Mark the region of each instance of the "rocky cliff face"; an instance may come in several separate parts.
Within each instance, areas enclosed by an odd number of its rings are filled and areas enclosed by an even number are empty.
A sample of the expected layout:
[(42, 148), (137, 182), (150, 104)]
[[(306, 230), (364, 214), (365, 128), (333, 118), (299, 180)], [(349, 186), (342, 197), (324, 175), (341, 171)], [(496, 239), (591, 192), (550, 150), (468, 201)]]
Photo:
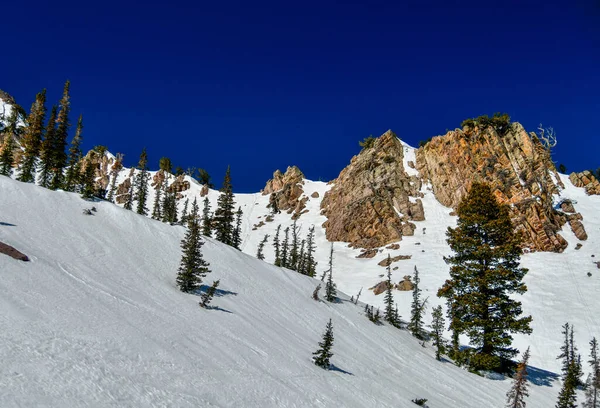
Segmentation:
[(268, 180), (265, 187), (262, 191), (262, 195), (266, 195), (270, 194), (269, 201), (269, 207), (275, 211), (286, 211), (290, 214), (293, 214), (293, 219), (300, 217), (304, 210), (306, 202), (309, 198), (305, 197), (300, 199), (304, 192), (302, 187), (304, 176), (298, 167), (294, 166), (289, 166), (284, 174), (277, 170), (275, 171), (272, 179)]
[(569, 177), (570, 181), (577, 187), (581, 187), (585, 189), (586, 193), (589, 195), (600, 195), (600, 183), (593, 174), (589, 171), (585, 171), (578, 173), (571, 173)]
[(548, 151), (544, 148), (535, 135), (527, 133), (520, 124), (514, 123), (501, 133), (491, 126), (482, 129), (465, 127), (434, 138), (417, 152), (417, 168), (424, 179), (431, 183), (436, 197), (441, 203), (449, 207), (456, 208), (461, 199), (466, 195), (474, 181), (485, 182), (491, 186), (498, 200), (502, 203), (510, 205), (513, 222), (517, 231), (522, 231), (525, 238), (525, 246), (531, 250), (561, 252), (567, 245), (567, 241), (557, 232), (568, 221), (579, 239), (586, 239), (585, 229), (580, 221), (581, 217), (578, 213), (568, 214), (553, 208), (552, 195), (558, 193), (562, 185)]
[(375, 140), (371, 147), (366, 147), (357, 155), (352, 158), (350, 165), (343, 169), (338, 178), (332, 181), (333, 187), (325, 194), (321, 206), (322, 212), (328, 219), (324, 224), (328, 240), (349, 242), (353, 247), (372, 248), (379, 247), (391, 242), (398, 241), (405, 235), (413, 235), (415, 226), (411, 221), (424, 220), (424, 214), (420, 194), (421, 183), (420, 178), (406, 174), (403, 164), (403, 145), (392, 131), (388, 131)]

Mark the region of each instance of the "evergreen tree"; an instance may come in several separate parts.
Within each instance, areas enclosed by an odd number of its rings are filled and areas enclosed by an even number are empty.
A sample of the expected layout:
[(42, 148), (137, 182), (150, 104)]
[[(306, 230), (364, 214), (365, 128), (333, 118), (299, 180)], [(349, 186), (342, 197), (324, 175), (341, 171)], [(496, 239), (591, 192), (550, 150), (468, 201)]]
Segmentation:
[(463, 199), (458, 208), (458, 228), (449, 228), (447, 234), (449, 244), (455, 255), (444, 259), (450, 266), (450, 278), (438, 292), (438, 296), (447, 298), (451, 327), (456, 334), (463, 333), (467, 334), (475, 348), (469, 362), (470, 367), (475, 370), (500, 370), (519, 352), (511, 347), (512, 341), (511, 333), (531, 333), (531, 316), (519, 317), (522, 313), (521, 303), (511, 298), (510, 294), (523, 294), (528, 289), (522, 280), (528, 269), (519, 268), (519, 257), (522, 252), (520, 235), (514, 233), (507, 206), (499, 205), (491, 191), (490, 187), (484, 184), (474, 183), (468, 195)]
[(317, 263), (315, 260), (314, 255), (316, 247), (314, 239), (315, 228), (313, 224), (309, 230), (306, 240), (306, 250), (305, 255), (304, 266), (305, 274), (311, 277), (315, 277), (316, 273), (316, 269)]
[(155, 188), (155, 195), (153, 205), (152, 215), (151, 218), (157, 220), (161, 220), (162, 218), (161, 205), (161, 196), (162, 184), (158, 182)]
[(190, 199), (186, 198), (183, 209), (182, 214), (180, 221), (182, 225), (184, 225), (186, 224), (188, 215), (187, 216), (188, 208), (188, 204), (189, 200)]
[(45, 89), (36, 95), (36, 100), (32, 105), (27, 121), (28, 125), (25, 129), (25, 133), (22, 140), (23, 153), (18, 180), (24, 182), (35, 183), (36, 165), (36, 161), (40, 154), (44, 129), (44, 124), (46, 112), (45, 102), (46, 100), (46, 91)]
[(192, 292), (200, 286), (203, 277), (210, 272), (209, 265), (203, 258), (201, 248), (204, 243), (201, 237), (201, 231), (198, 219), (198, 205), (194, 199), (185, 237), (181, 242), (182, 256), (177, 278), (177, 283), (181, 291), (186, 292)]
[(54, 160), (53, 156), (53, 141), (55, 140), (57, 107), (53, 105), (46, 128), (45, 135), (46, 136), (41, 145), (40, 158), (41, 164), (39, 180), (39, 184), (43, 187), (48, 188), (50, 187), (51, 178)]
[(408, 328), (411, 332), (416, 338), (423, 339), (423, 310), (426, 302), (422, 302), (420, 298), (421, 290), (419, 287), (420, 282), (419, 273), (417, 268), (415, 265), (414, 269), (413, 284), (413, 300), (411, 306), (411, 319)]
[(302, 239), (300, 246), (300, 250), (299, 252), (297, 266), (296, 270), (300, 273), (306, 275), (305, 266), (305, 248), (306, 240)]
[(313, 353), (314, 357), (313, 358), (314, 363), (318, 366), (325, 369), (329, 369), (331, 364), (330, 363), (330, 358), (334, 355), (331, 351), (333, 344), (334, 337), (333, 332), (332, 320), (330, 319), (326, 327), (322, 342), (318, 342), (319, 348), (317, 351)]
[(387, 270), (386, 291), (384, 301), (385, 306), (384, 315), (384, 319), (392, 325), (397, 325), (398, 323), (395, 319), (394, 307), (393, 292), (393, 283), (391, 277), (391, 257), (388, 253), (387, 265), (386, 272)]
[(201, 301), (199, 303), (200, 306), (204, 308), (208, 308), (208, 306), (215, 294), (217, 290), (218, 286), (220, 282), (221, 281), (217, 280), (213, 282), (213, 283), (201, 297)]
[(562, 333), (564, 337), (564, 342), (561, 348), (561, 354), (556, 359), (563, 359), (562, 367), (563, 381), (565, 381), (569, 371), (573, 366), (574, 370), (572, 374), (576, 380), (576, 387), (583, 385), (582, 379), (583, 371), (582, 365), (580, 360), (580, 356), (577, 352), (577, 348), (574, 343), (574, 327), (567, 322), (562, 326), (563, 330)]
[(264, 237), (261, 241), (258, 246), (257, 253), (257, 259), (262, 260), (266, 259), (265, 258), (263, 253), (264, 247), (268, 239), (269, 235), (267, 234), (266, 233)]
[(108, 201), (113, 202), (114, 197), (116, 190), (116, 183), (118, 175), (122, 168), (123, 167), (122, 162), (122, 155), (118, 153), (111, 168), (110, 176), (111, 178), (110, 185), (107, 197), (106, 197)]
[(198, 179), (201, 184), (205, 185), (209, 188), (214, 188), (214, 186), (211, 182), (210, 180), (211, 178), (208, 172), (201, 168), (199, 169), (198, 170)]
[(123, 208), (127, 210), (132, 210), (133, 206), (133, 199), (134, 189), (133, 191), (134, 185), (132, 181), (130, 176), (130, 186), (127, 194), (126, 195), (126, 199)]
[(557, 403), (555, 408), (575, 408), (577, 399), (576, 390), (577, 385), (576, 370), (577, 370), (575, 362), (571, 361), (567, 373), (566, 377), (563, 382), (563, 385), (559, 394)]
[(288, 260), (289, 250), (289, 227), (286, 227), (284, 231), (284, 239), (281, 245), (281, 267), (288, 267), (289, 259)]
[(298, 270), (299, 252), (299, 232), (300, 228), (297, 225), (297, 219), (294, 219), (291, 231), (291, 240), (292, 238), (291, 246), (289, 254), (289, 263), (288, 267), (293, 270)]
[(582, 404), (582, 408), (600, 408), (600, 360), (598, 356), (598, 344), (595, 336), (590, 342), (590, 359), (588, 362), (591, 368), (591, 372), (587, 378), (585, 390), (585, 400)]
[(232, 246), (237, 249), (239, 250), (242, 242), (241, 235), (241, 229), (242, 217), (243, 213), (241, 209), (241, 207), (239, 207), (236, 213), (235, 212), (236, 216), (235, 227), (233, 231), (232, 240)]
[(162, 210), (163, 222), (173, 224), (177, 222), (177, 204), (175, 194), (169, 187), (168, 183), (169, 175), (168, 173), (165, 173), (165, 178), (163, 182), (163, 197)]
[[(11, 176), (14, 162), (14, 153), (16, 146), (14, 135), (12, 131), (13, 126), (8, 126), (7, 130), (4, 134), (4, 141), (1, 154), (0, 155), (0, 174), (6, 176)], [(16, 125), (16, 109), (13, 109), (13, 113), (11, 116), (10, 122), (15, 121)]]
[(230, 173), (230, 167), (228, 166), (217, 203), (217, 207), (214, 214), (214, 228), (216, 231), (216, 239), (228, 245), (233, 245), (233, 238), (234, 228), (233, 224), (234, 220), (234, 207), (235, 203), (232, 189)]
[(161, 170), (165, 173), (171, 173), (172, 169), (172, 164), (170, 159), (166, 157), (162, 157), (159, 161), (159, 169)]
[(273, 242), (273, 243), (275, 254), (274, 266), (282, 266), (281, 263), (280, 242), (279, 237), (281, 226), (282, 225), (278, 225), (276, 231)]
[(81, 183), (81, 190), (82, 198), (89, 199), (93, 198), (96, 192), (95, 185), (95, 166), (92, 162), (93, 156), (93, 152), (90, 152), (89, 159), (85, 163), (84, 174), (79, 176)]
[(78, 120), (75, 136), (73, 137), (69, 151), (68, 165), (65, 180), (65, 190), (68, 191), (75, 192), (79, 191), (79, 187), (81, 174), (81, 162), (82, 156), (81, 147), (83, 123), (81, 114)]
[(53, 134), (53, 139), (51, 140), (52, 158), (52, 178), (50, 184), (50, 188), (54, 190), (63, 187), (64, 179), (64, 173), (63, 173), (67, 160), (67, 156), (65, 151), (67, 144), (68, 136), (68, 132), (71, 125), (68, 117), (70, 110), (70, 96), (69, 92), (70, 86), (70, 81), (67, 80), (63, 90), (63, 95), (59, 103), (60, 109), (56, 121), (56, 130)]
[(138, 214), (147, 215), (148, 211), (146, 207), (146, 203), (148, 195), (148, 182), (150, 176), (147, 169), (147, 157), (146, 148), (144, 148), (141, 153), (137, 168), (140, 171), (136, 174), (135, 181), (136, 194), (135, 198), (137, 201), (137, 206), (136, 211)]
[(329, 260), (329, 264), (328, 277), (325, 287), (325, 293), (326, 291), (325, 299), (330, 302), (334, 302), (337, 298), (337, 294), (336, 285), (333, 281), (332, 277), (333, 253), (333, 243), (331, 243), (331, 247)]
[(203, 204), (204, 204), (203, 208), (202, 221), (202, 232), (204, 236), (211, 237), (212, 235), (212, 229), (211, 222), (212, 224), (212, 219), (210, 211), (210, 203), (207, 195), (204, 199)]
[(445, 346), (444, 342), (443, 335), (445, 324), (443, 313), (442, 306), (438, 306), (433, 309), (432, 314), (432, 322), (431, 327), (433, 331), (433, 343), (436, 348), (436, 358), (439, 362), (441, 360), (441, 356), (445, 351)]
[(528, 374), (527, 370), (527, 366), (530, 355), (530, 350), (528, 347), (517, 368), (513, 383), (507, 394), (507, 408), (526, 408), (525, 398), (529, 396), (527, 382), (527, 378)]

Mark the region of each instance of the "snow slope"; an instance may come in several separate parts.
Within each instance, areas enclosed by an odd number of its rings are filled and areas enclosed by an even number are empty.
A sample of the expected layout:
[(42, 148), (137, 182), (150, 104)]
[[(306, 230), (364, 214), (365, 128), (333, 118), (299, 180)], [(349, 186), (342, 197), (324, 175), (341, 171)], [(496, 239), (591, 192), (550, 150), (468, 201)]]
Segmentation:
[[(423, 347), (406, 332), (386, 326), (375, 326), (363, 316), (361, 305), (355, 306), (346, 301), (336, 304), (313, 301), (310, 296), (317, 281), (265, 263), (208, 238), (203, 251), (213, 271), (206, 280), (221, 279), (221, 290), (213, 302), (219, 309), (205, 310), (198, 307), (198, 296), (178, 292), (174, 282), (180, 255), (179, 244), (185, 229), (164, 224), (104, 202), (84, 202), (78, 195), (59, 191), (55, 192), (0, 176), (0, 240), (14, 246), (31, 257), (27, 264), (0, 254), (0, 407), (413, 407), (412, 398), (427, 398), (429, 407), (501, 407), (510, 381), (479, 378), (446, 362), (436, 362), (431, 347)], [(334, 371), (325, 371), (312, 364), (310, 358), (329, 318), (334, 321)], [(545, 373), (535, 370), (528, 407), (551, 407), (558, 391)], [(337, 275), (341, 286), (353, 288), (352, 274), (361, 268), (344, 271), (347, 254), (339, 244)], [(247, 207), (249, 217), (254, 217), (263, 197), (250, 195), (237, 198)], [(428, 252), (442, 251), (443, 243), (433, 240)], [(319, 183), (307, 183), (306, 192), (327, 188)], [(81, 212), (93, 204), (98, 210), (92, 217)], [(434, 273), (423, 263), (423, 277)], [(248, 252), (254, 243), (252, 233), (246, 243)]]

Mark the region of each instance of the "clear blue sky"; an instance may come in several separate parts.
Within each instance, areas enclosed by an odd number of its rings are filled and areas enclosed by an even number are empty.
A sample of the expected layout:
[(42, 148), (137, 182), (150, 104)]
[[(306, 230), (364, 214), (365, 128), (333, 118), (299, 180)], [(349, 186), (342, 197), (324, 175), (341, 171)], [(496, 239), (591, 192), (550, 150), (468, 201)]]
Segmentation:
[(276, 168), (297, 164), (309, 179), (332, 180), (359, 150), (357, 142), (370, 134), (378, 135), (391, 128), (410, 145), (458, 126), (464, 118), (503, 111), (533, 131), (540, 122), (555, 127), (559, 140), (554, 159), (572, 170), (600, 167), (600, 3), (596, 1), (416, 1), (311, 2), (149, 1), (142, 5), (126, 1), (78, 2), (32, 1), (5, 1), (1, 7), (3, 48), (0, 66), (0, 86), (28, 110), (36, 92), (47, 87), (51, 101), (58, 101), (64, 80), (72, 80), (72, 122), (80, 112), (84, 115), (86, 148), (103, 143), (113, 152), (124, 152), (127, 165), (135, 164), (144, 145), (155, 169), (161, 156), (169, 156), (175, 165), (205, 167), (219, 186), (229, 163), (235, 192), (258, 191)]

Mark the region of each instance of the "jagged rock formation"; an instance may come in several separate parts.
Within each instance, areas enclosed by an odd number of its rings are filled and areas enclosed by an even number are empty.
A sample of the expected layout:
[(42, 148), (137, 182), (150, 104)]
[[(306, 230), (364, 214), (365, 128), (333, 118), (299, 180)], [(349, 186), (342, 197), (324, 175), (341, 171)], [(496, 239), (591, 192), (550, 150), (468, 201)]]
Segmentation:
[(0, 253), (3, 254), (7, 255), (17, 260), (22, 260), (20, 261), (29, 262), (29, 258), (24, 254), (19, 251), (15, 248), (9, 245), (2, 242), (0, 242)]
[(405, 172), (403, 164), (403, 146), (391, 129), (377, 139), (371, 147), (364, 148), (360, 153), (352, 158), (350, 165), (343, 169), (338, 178), (332, 182), (333, 186), (325, 195), (321, 204), (322, 213), (329, 218), (324, 224), (328, 240), (349, 242), (353, 247), (372, 248), (379, 247), (402, 239), (403, 235), (413, 235), (415, 226), (411, 221), (425, 220), (420, 195), (421, 181), (417, 176), (410, 176)]
[(269, 203), (269, 208), (274, 208), (280, 211), (287, 211), (289, 215), (293, 213), (292, 219), (296, 219), (304, 213), (306, 204), (308, 197), (300, 198), (304, 192), (302, 187), (304, 176), (298, 167), (294, 166), (289, 166), (284, 174), (277, 170), (275, 171), (272, 179), (268, 180), (265, 187), (262, 191), (262, 195), (266, 195), (270, 194)]
[(442, 204), (456, 209), (462, 198), (466, 195), (474, 181), (485, 182), (491, 186), (497, 199), (502, 203), (510, 204), (512, 219), (516, 229), (524, 233), (526, 248), (533, 250), (562, 252), (567, 245), (566, 240), (557, 232), (568, 221), (579, 238), (583, 239), (585, 231), (581, 223), (554, 209), (552, 201), (552, 194), (559, 193), (559, 187), (564, 187), (561, 183), (549, 153), (534, 134), (530, 134), (518, 123), (513, 123), (503, 131), (497, 131), (492, 125), (482, 129), (467, 127), (449, 132), (445, 135), (436, 137), (417, 151), (417, 168), (422, 176), (431, 183), (436, 197)]
[(574, 186), (584, 188), (587, 195), (600, 195), (600, 182), (596, 178), (591, 172), (587, 170), (579, 173), (571, 173), (569, 177), (570, 180)]

